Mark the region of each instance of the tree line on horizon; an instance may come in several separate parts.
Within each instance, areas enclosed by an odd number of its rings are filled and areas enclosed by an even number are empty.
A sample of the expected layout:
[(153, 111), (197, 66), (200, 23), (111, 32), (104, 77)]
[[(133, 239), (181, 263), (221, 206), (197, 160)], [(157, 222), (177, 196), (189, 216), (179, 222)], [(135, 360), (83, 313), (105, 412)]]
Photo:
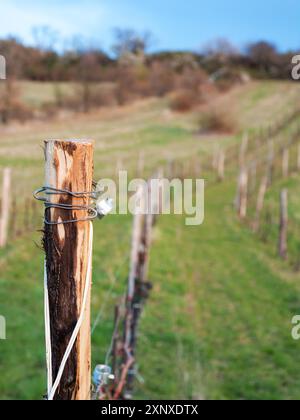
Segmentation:
[[(43, 81), (53, 82), (55, 91), (56, 104), (45, 104), (46, 110), (50, 115), (60, 108), (67, 108), (87, 112), (93, 107), (116, 105), (122, 105), (136, 99), (151, 96), (162, 97), (171, 93), (174, 110), (184, 111), (204, 100), (214, 90), (225, 91), (235, 84), (252, 78), (259, 79), (290, 79), (292, 66), (291, 62), (295, 52), (280, 53), (272, 43), (262, 41), (249, 44), (242, 53), (223, 38), (209, 43), (198, 52), (180, 51), (149, 52), (154, 37), (148, 32), (140, 34), (130, 29), (116, 29), (111, 54), (98, 47), (92, 46), (79, 37), (74, 38), (73, 43), (62, 52), (58, 52), (56, 48), (57, 37), (54, 31), (46, 27), (35, 28), (35, 46), (29, 46), (14, 37), (0, 40), (0, 54), (6, 58), (8, 76), (4, 89), (0, 90), (0, 118), (4, 123), (19, 115), (25, 119), (30, 116), (32, 110), (20, 103), (15, 85), (16, 80)], [(73, 95), (67, 97), (61, 93), (59, 82), (75, 82), (77, 86)]]

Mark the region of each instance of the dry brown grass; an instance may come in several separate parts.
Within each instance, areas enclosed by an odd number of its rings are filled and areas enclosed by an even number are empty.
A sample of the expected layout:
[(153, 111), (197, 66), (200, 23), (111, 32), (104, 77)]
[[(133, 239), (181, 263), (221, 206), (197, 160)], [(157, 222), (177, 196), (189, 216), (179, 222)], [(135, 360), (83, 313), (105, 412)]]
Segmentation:
[(198, 123), (199, 125), (200, 132), (214, 132), (230, 134), (235, 133), (238, 129), (238, 122), (236, 117), (233, 111), (229, 109), (216, 107), (210, 107), (205, 111), (201, 112)]
[(182, 112), (186, 112), (190, 110), (197, 104), (198, 100), (198, 96), (192, 90), (186, 89), (179, 89), (171, 94), (170, 97), (170, 107), (173, 111)]

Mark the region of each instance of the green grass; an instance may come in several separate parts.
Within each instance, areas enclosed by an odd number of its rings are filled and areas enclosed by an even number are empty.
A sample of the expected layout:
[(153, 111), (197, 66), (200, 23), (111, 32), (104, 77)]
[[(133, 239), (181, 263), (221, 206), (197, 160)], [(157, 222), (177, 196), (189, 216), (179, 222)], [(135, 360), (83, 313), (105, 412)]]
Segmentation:
[[(299, 276), (289, 261), (283, 262), (276, 257), (276, 222), (267, 241), (263, 241), (236, 218), (232, 204), (236, 191), (236, 169), (234, 165), (224, 183), (210, 184), (206, 190), (205, 221), (201, 227), (186, 227), (182, 216), (162, 216), (155, 228), (149, 276), (154, 287), (142, 317), (138, 348), (139, 373), (145, 381), (137, 384), (135, 398), (158, 399), (168, 398), (225, 399), (298, 399), (300, 383), (300, 344), (291, 339), (291, 318), (300, 311), (300, 291)], [(51, 137), (93, 136), (96, 140), (95, 165), (96, 177), (113, 173), (117, 159), (121, 156), (133, 174), (139, 151), (142, 147), (146, 155), (146, 172), (150, 174), (157, 164), (171, 157), (185, 159), (200, 154), (205, 164), (215, 144), (225, 145), (240, 141), (240, 136), (211, 136), (204, 138), (195, 135), (195, 121), (192, 115), (163, 117), (163, 102), (154, 100), (126, 110), (114, 110), (112, 116), (96, 114), (74, 120), (14, 128), (0, 135), (0, 161), (2, 165), (9, 163), (13, 166), (16, 188), (28, 196), (32, 190), (43, 182), (42, 139)], [(41, 234), (32, 232), (0, 251), (0, 314), (7, 317), (7, 341), (0, 341), (0, 399), (40, 399), (45, 391), (44, 334), (43, 323), (43, 252), (38, 246)], [(93, 275), (92, 315), (94, 320), (102, 307), (102, 316), (93, 336), (93, 365), (103, 362), (109, 345), (113, 327), (113, 307), (125, 290), (128, 267), (131, 221), (130, 216), (110, 216), (95, 224)], [(256, 84), (239, 91), (236, 99), (238, 104), (246, 104), (250, 99), (256, 107), (241, 112), (240, 118), (250, 126), (255, 112), (260, 118), (268, 100), (283, 90), (283, 84), (273, 84), (271, 89)], [(286, 181), (277, 183), (267, 195), (267, 204), (275, 208), (279, 191), (282, 185), (290, 187), (290, 218), (297, 220), (300, 213), (299, 176), (295, 175)], [(292, 103), (296, 93), (288, 86), (289, 99), (284, 97), (281, 104)], [(291, 237), (293, 253), (296, 252), (298, 238), (295, 232)], [(267, 117), (273, 112), (267, 109)], [(276, 102), (274, 112), (279, 108)]]

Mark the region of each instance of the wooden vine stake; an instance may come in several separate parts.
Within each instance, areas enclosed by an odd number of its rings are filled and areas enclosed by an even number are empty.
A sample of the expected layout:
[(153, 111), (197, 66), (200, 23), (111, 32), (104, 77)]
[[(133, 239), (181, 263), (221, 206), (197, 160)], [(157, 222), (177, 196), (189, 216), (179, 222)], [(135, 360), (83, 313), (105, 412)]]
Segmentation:
[(273, 182), (274, 174), (274, 163), (275, 155), (274, 142), (273, 140), (269, 140), (269, 149), (267, 161), (268, 173), (268, 186), (271, 186)]
[(297, 171), (300, 171), (300, 143), (297, 148)]
[(288, 193), (287, 189), (283, 189), (280, 194), (280, 214), (279, 235), (279, 256), (284, 259), (288, 258), (287, 257), (287, 252), (288, 248), (287, 243), (288, 221)]
[[(90, 292), (91, 278), (87, 278), (90, 250), (91, 221), (79, 221), (65, 224), (45, 224), (44, 239), (44, 245), (46, 256), (46, 266), (49, 300), (52, 358), (52, 368), (53, 382), (56, 378), (61, 362), (82, 309), (84, 292), (87, 280), (89, 285), (89, 294), (85, 308), (84, 319), (72, 351), (66, 364), (63, 375), (56, 393), (53, 399), (60, 400), (89, 400), (91, 387), (91, 355), (90, 332)], [(45, 141), (46, 175), (46, 186), (76, 192), (86, 192), (92, 190), (93, 169), (93, 141), (70, 140), (66, 141), (56, 140)], [(87, 219), (87, 209), (66, 210), (53, 207), (46, 209), (45, 216), (47, 220), (55, 223), (77, 219)], [(61, 193), (56, 195), (49, 194), (48, 199), (51, 203), (75, 206), (89, 206), (90, 198), (86, 195), (75, 197), (68, 194)]]
[[(130, 264), (130, 269), (128, 279), (128, 286), (126, 298), (126, 303), (122, 349), (122, 358), (121, 363), (114, 362), (117, 381), (114, 386), (113, 395), (113, 399), (131, 399), (132, 397), (135, 376), (135, 364), (139, 322), (145, 300), (147, 299), (151, 285), (148, 281), (148, 272), (150, 248), (152, 235), (151, 233), (154, 220), (150, 205), (151, 193), (151, 182), (149, 181), (147, 190), (142, 184), (136, 194), (136, 206), (133, 223)], [(155, 202), (154, 206), (160, 204)]]
[(242, 219), (246, 218), (247, 213), (248, 193), (248, 174), (247, 169), (243, 168), (241, 171), (239, 179), (238, 192), (238, 197), (237, 201), (238, 205), (238, 216)]
[[(132, 299), (131, 310), (132, 312), (130, 338), (130, 349), (133, 360), (133, 367), (135, 367), (135, 361), (138, 333), (138, 328), (144, 302), (148, 298), (149, 292), (152, 286), (148, 281), (148, 275), (150, 251), (152, 236), (153, 216), (150, 205), (151, 189), (149, 180), (148, 185), (148, 191), (142, 190), (144, 214), (141, 221), (142, 224), (138, 241), (138, 248), (136, 264), (134, 266), (134, 259), (132, 268), (136, 271), (131, 271), (131, 276), (135, 275), (134, 292)], [(125, 392), (128, 397), (131, 397), (135, 378), (135, 369), (130, 369), (127, 375), (126, 388)]]
[(8, 238), (8, 234), (9, 220), (10, 211), (11, 189), (11, 168), (5, 168), (3, 172), (2, 196), (1, 214), (0, 225), (0, 249), (6, 246)]
[(221, 150), (219, 154), (217, 169), (218, 180), (220, 181), (220, 182), (224, 180), (225, 176), (225, 154), (224, 150)]
[(253, 229), (255, 232), (258, 231), (260, 223), (260, 216), (263, 209), (265, 196), (267, 190), (268, 184), (268, 176), (265, 176), (262, 180), (260, 185), (258, 194), (257, 199), (256, 210), (255, 217), (253, 225)]

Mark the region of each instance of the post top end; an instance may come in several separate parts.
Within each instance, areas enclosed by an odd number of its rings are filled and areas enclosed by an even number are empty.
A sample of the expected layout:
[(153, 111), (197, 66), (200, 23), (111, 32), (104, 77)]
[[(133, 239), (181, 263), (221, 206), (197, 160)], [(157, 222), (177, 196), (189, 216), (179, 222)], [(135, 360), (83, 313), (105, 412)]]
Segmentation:
[(72, 138), (68, 139), (46, 139), (45, 142), (46, 144), (53, 143), (65, 143), (82, 144), (89, 144), (93, 145), (94, 144), (94, 140), (90, 139), (83, 139), (75, 138)]

